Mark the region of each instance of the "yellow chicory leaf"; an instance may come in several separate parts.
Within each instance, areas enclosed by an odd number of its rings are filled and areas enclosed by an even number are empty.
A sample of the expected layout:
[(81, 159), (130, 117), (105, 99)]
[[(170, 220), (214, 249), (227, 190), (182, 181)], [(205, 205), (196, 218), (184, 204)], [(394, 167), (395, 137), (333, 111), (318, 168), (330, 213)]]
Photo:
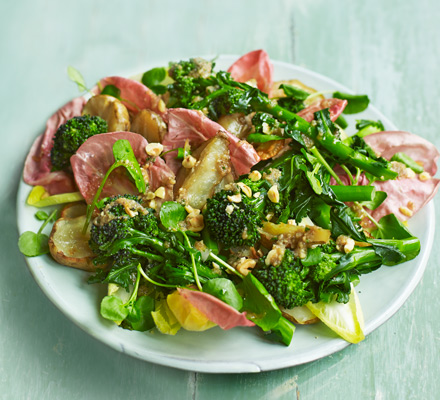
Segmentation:
[(174, 335), (177, 333), (181, 326), (180, 324), (168, 306), (167, 302), (165, 299), (157, 302), (155, 311), (151, 313), (157, 328), (161, 333), (165, 334)]
[(27, 204), (37, 207), (44, 207), (48, 206), (81, 201), (85, 200), (84, 199), (80, 192), (76, 192), (66, 193), (49, 196), (48, 192), (46, 192), (43, 186), (34, 186), (29, 195), (27, 200)]
[(329, 303), (322, 302), (314, 303), (309, 302), (306, 305), (312, 313), (316, 315), (322, 322), (348, 342), (353, 343), (357, 343), (361, 341), (365, 338), (363, 331), (364, 319), (359, 300), (353, 286), (352, 288), (348, 304), (339, 303), (335, 300)]
[(178, 291), (175, 291), (167, 296), (167, 303), (170, 309), (173, 313), (183, 328), (190, 331), (203, 331), (211, 328), (217, 325), (211, 321), (201, 312), (196, 308), (186, 299), (180, 295)]

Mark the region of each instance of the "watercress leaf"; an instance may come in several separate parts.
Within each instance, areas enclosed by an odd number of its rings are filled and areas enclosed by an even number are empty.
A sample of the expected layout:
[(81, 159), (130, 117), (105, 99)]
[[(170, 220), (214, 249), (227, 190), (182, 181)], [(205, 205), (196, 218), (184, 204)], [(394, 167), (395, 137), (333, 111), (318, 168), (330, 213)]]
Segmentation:
[(376, 191), (372, 200), (370, 201), (364, 201), (360, 202), (361, 205), (366, 207), (371, 210), (373, 210), (380, 206), (387, 197), (387, 193), (382, 191)]
[(49, 239), (47, 235), (40, 233), (35, 233), (30, 231), (26, 231), (19, 237), (18, 244), (19, 249), (21, 253), (28, 257), (33, 257), (49, 253), (48, 240)]
[(405, 226), (397, 218), (394, 214), (388, 214), (380, 219), (378, 223), (378, 228), (370, 233), (376, 238), (379, 239), (404, 239), (409, 238), (413, 236)]
[(344, 93), (338, 92), (334, 92), (332, 97), (336, 98), (349, 101), (343, 112), (345, 114), (353, 114), (358, 113), (364, 111), (368, 107), (369, 103), (369, 99), (367, 95), (355, 95)]
[(155, 304), (153, 298), (149, 296), (141, 296), (135, 301), (134, 308), (138, 311), (139, 317), (139, 321), (131, 323), (133, 329), (139, 331), (147, 331), (153, 328), (155, 325), (151, 312), (154, 311)]
[(151, 89), (156, 86), (160, 85), (160, 83), (166, 78), (167, 72), (166, 74), (166, 69), (162, 67), (157, 67), (159, 68), (154, 68), (144, 73), (141, 80), (143, 84)]
[(102, 95), (109, 95), (118, 99), (121, 100), (121, 95), (120, 97), (121, 92), (119, 88), (118, 88), (114, 85), (106, 85), (101, 92)]
[(365, 234), (363, 232), (361, 227), (354, 223), (349, 214), (349, 208), (344, 205), (331, 207), (330, 213), (332, 225), (332, 233), (334, 237), (338, 237), (340, 235), (345, 235), (349, 236), (358, 241), (365, 242), (366, 240)]
[(224, 278), (216, 278), (208, 281), (203, 285), (203, 291), (214, 296), (238, 310), (242, 308), (243, 304), (243, 300), (232, 281), (228, 279)]
[(303, 266), (308, 266), (317, 265), (322, 259), (322, 253), (320, 247), (315, 247), (317, 248), (309, 248), (307, 251), (307, 255), (304, 259), (300, 259)]
[(178, 228), (179, 222), (183, 221), (186, 217), (187, 213), (184, 206), (182, 204), (172, 201), (167, 201), (162, 204), (160, 211), (160, 219), (163, 226), (168, 229), (177, 230)]
[(128, 316), (128, 311), (123, 302), (119, 297), (113, 296), (105, 296), (102, 300), (100, 308), (100, 312), (102, 317), (109, 320), (114, 321), (122, 321)]
[(87, 89), (85, 82), (85, 81), (82, 75), (78, 70), (71, 66), (68, 66), (67, 72), (68, 74), (69, 79), (76, 83), (80, 92), (86, 91)]
[(134, 180), (137, 188), (141, 193), (145, 192), (146, 188), (145, 182), (138, 162), (135, 156), (129, 141), (125, 139), (122, 139), (115, 142), (113, 146), (113, 152), (116, 162), (120, 162), (127, 170)]
[(250, 143), (264, 143), (270, 141), (278, 140), (282, 140), (285, 138), (276, 135), (272, 135), (257, 133), (251, 133), (247, 138), (246, 140)]
[(41, 221), (45, 221), (49, 216), (46, 212), (42, 211), (39, 211), (35, 213), (35, 217), (39, 220)]
[(132, 273), (136, 271), (137, 262), (133, 262), (126, 265), (121, 266), (115, 265), (111, 268), (103, 282), (108, 283), (114, 283), (125, 288), (128, 292), (130, 286), (133, 282), (132, 277)]
[(126, 308), (128, 309), (128, 313), (126, 319), (130, 324), (132, 324), (140, 321), (141, 315), (139, 308), (138, 310), (133, 304), (133, 306)]
[(159, 95), (164, 94), (167, 90), (167, 86), (163, 85), (154, 85), (156, 86), (151, 86), (150, 88), (155, 94)]

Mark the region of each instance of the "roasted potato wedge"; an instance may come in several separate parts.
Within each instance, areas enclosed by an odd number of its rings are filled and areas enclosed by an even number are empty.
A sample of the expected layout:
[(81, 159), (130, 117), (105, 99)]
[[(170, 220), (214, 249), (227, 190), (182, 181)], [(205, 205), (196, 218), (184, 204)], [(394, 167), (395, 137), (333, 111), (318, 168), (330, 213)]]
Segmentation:
[(130, 129), (132, 132), (140, 134), (146, 138), (148, 142), (153, 143), (160, 143), (162, 140), (166, 132), (166, 125), (160, 115), (150, 110), (144, 109), (135, 115), (131, 122), (131, 127)]
[(108, 127), (108, 132), (126, 131), (130, 131), (130, 120), (128, 111), (121, 101), (110, 95), (97, 95), (90, 98), (84, 107), (82, 113), (84, 115), (98, 116), (107, 121)]
[(61, 218), (57, 220), (53, 226), (49, 239), (49, 247), (52, 257), (60, 264), (92, 272), (99, 268), (93, 262), (94, 254), (90, 248), (88, 243), (90, 236), (89, 229), (84, 235), (82, 232), (86, 218), (85, 214), (74, 218)]
[(251, 120), (241, 113), (236, 113), (232, 114), (228, 114), (220, 117), (217, 122), (230, 133), (231, 133), (241, 139), (245, 139), (250, 132), (252, 128)]
[(316, 323), (320, 320), (305, 306), (295, 307), (292, 309), (282, 309), (282, 315), (289, 320), (294, 323), (303, 325)]
[(229, 153), (229, 142), (227, 138), (220, 134), (208, 141), (197, 162), (186, 177), (178, 191), (177, 196), (177, 201), (182, 201), (194, 208), (201, 209), (206, 203), (207, 199), (213, 195), (216, 187), (223, 179), (227, 175), (231, 172), (231, 165)]

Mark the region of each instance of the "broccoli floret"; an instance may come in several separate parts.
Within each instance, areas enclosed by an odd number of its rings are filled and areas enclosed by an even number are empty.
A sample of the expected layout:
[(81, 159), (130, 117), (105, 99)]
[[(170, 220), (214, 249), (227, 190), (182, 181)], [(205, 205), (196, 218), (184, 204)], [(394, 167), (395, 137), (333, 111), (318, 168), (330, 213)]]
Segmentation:
[(301, 263), (300, 259), (296, 258), (291, 250), (285, 249), (281, 263), (276, 266), (270, 264), (266, 265), (265, 261), (266, 257), (261, 258), (256, 269), (252, 272), (257, 279), (262, 283), (275, 300), (278, 305), (287, 309), (290, 309), (297, 306), (301, 306), (312, 300), (315, 296), (308, 279), (309, 267), (304, 267)]
[(171, 63), (168, 72), (169, 76), (175, 81), (166, 87), (169, 95), (167, 103), (167, 107), (179, 107), (192, 108), (192, 104), (206, 95), (206, 88), (212, 84), (209, 79), (212, 69), (212, 63), (200, 58), (195, 58), (188, 61), (181, 61), (177, 63)]
[(337, 264), (336, 260), (327, 253), (322, 253), (322, 260), (316, 265), (310, 267), (311, 271), (311, 276), (313, 280), (317, 283), (324, 281), (330, 272), (335, 268), (336, 268)]
[(53, 147), (50, 154), (53, 171), (66, 170), (70, 168), (70, 157), (75, 154), (79, 147), (90, 137), (94, 135), (107, 132), (108, 128), (107, 122), (98, 116), (85, 115), (74, 117), (59, 127), (53, 139)]
[[(101, 211), (91, 228), (89, 245), (96, 254), (101, 255), (106, 254), (109, 247), (116, 241), (138, 235), (139, 232), (155, 236), (159, 233), (158, 223), (153, 210), (144, 208), (140, 203), (137, 196), (125, 195), (127, 196), (116, 196), (106, 199), (103, 203)], [(121, 258), (118, 251), (110, 256), (113, 262), (117, 258)], [(126, 212), (129, 211), (131, 215)]]
[[(253, 197), (249, 198), (245, 194), (228, 190), (222, 190), (207, 200), (207, 208), (205, 214), (205, 223), (214, 239), (218, 241), (226, 250), (232, 247), (247, 246), (254, 246), (260, 239), (259, 227), (262, 227), (261, 204), (264, 199), (263, 195), (257, 198)], [(240, 196), (242, 201), (237, 202), (231, 201), (232, 196)]]

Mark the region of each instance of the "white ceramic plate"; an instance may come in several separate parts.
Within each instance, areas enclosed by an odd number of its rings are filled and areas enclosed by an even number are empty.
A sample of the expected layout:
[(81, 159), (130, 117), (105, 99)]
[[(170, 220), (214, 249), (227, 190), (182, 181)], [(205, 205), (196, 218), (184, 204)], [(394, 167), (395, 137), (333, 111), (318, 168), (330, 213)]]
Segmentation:
[[(99, 302), (106, 293), (106, 286), (87, 284), (88, 273), (59, 265), (48, 256), (27, 259), (30, 270), (38, 284), (51, 301), (70, 319), (89, 334), (117, 350), (143, 360), (177, 368), (195, 371), (217, 373), (255, 372), (278, 369), (306, 363), (334, 353), (350, 345), (320, 323), (308, 326), (298, 326), (290, 346), (288, 347), (265, 340), (257, 328), (235, 328), (229, 331), (223, 331), (217, 327), (205, 332), (197, 333), (180, 330), (176, 336), (163, 335), (155, 331), (144, 333), (125, 330), (99, 316)], [(365, 318), (365, 333), (368, 334), (381, 325), (399, 309), (415, 288), (422, 276), (430, 253), (434, 234), (434, 207), (432, 201), (409, 222), (409, 229), (421, 240), (421, 253), (415, 260), (393, 267), (383, 267), (371, 274), (361, 277), (361, 283), (357, 287)], [(299, 79), (307, 85), (320, 90), (337, 90), (349, 92), (347, 88), (325, 77), (296, 66), (275, 61), (275, 80), (286, 79)], [(21, 182), (18, 193), (18, 224), (20, 233), (28, 230), (37, 231), (40, 224), (34, 217), (36, 209), (24, 204), (31, 187)], [(397, 129), (377, 110), (371, 106), (366, 111), (346, 120), (354, 127), (354, 119), (380, 119), (389, 130)], [(234, 56), (222, 56), (217, 59), (217, 69), (225, 69), (238, 58)]]

